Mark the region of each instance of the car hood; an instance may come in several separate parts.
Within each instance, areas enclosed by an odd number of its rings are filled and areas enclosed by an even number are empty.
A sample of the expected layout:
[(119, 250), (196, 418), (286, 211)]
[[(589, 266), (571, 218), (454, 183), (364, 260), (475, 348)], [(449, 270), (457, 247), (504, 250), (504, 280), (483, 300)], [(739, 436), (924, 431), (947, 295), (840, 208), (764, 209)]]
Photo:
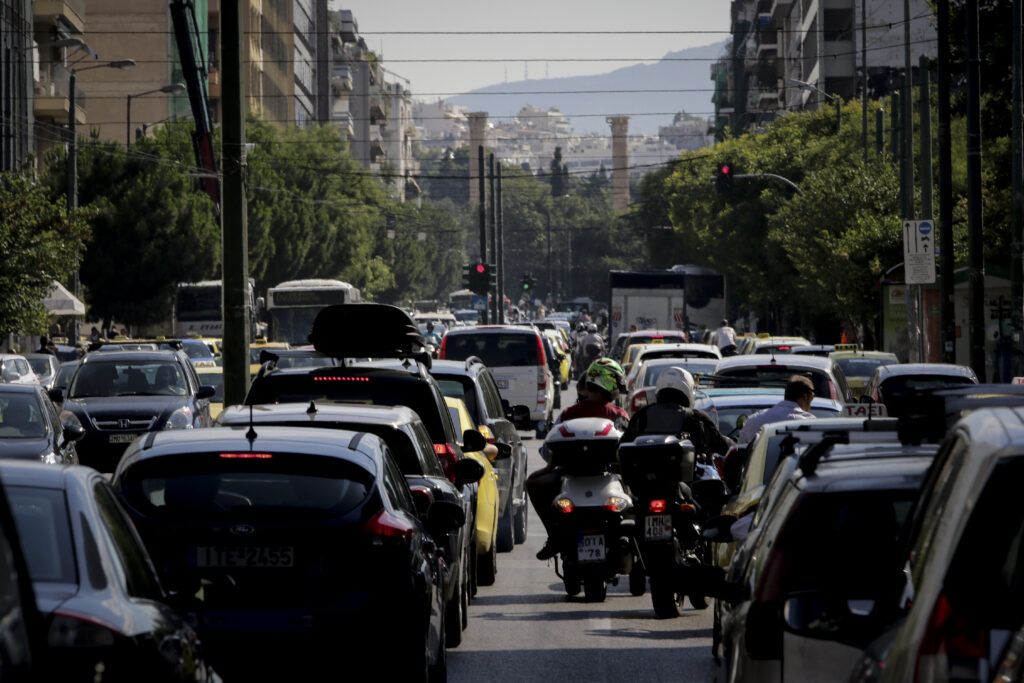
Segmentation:
[(48, 438), (44, 437), (40, 438), (18, 438), (0, 439), (0, 458), (33, 458), (38, 459), (43, 455), (52, 451), (52, 447)]
[(119, 396), (117, 397), (93, 397), (75, 398), (66, 400), (63, 407), (69, 409), (79, 408), (92, 417), (115, 414), (123, 417), (142, 416), (152, 417), (152, 415), (165, 412), (187, 404), (189, 397), (181, 396)]

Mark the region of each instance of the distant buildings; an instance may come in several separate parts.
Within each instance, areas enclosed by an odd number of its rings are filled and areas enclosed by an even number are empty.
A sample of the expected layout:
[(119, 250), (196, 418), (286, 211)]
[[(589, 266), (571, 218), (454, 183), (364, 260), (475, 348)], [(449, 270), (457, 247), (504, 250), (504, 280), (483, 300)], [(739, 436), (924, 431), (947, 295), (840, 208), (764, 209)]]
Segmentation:
[[(725, 55), (711, 66), (711, 78), (714, 82), (715, 134), (719, 139), (727, 127), (736, 133), (772, 120), (781, 112), (815, 109), (827, 101), (823, 92), (847, 100), (861, 95), (864, 68), (867, 72), (869, 98), (879, 98), (901, 87), (901, 76), (904, 65), (903, 4), (886, 0), (730, 0), (732, 41), (728, 42)], [(915, 71), (920, 55), (936, 55), (935, 29), (928, 0), (910, 0), (911, 56)], [(864, 37), (867, 43), (866, 65), (861, 48)]]

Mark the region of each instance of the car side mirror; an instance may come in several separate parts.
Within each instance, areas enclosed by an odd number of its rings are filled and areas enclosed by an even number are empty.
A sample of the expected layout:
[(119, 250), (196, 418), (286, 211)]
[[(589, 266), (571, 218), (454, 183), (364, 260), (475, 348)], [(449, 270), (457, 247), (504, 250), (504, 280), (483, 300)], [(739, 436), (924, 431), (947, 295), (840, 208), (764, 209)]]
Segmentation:
[(719, 543), (728, 543), (733, 541), (731, 530), (732, 525), (737, 521), (737, 517), (730, 515), (719, 515), (709, 519), (701, 525), (701, 532), (703, 537), (708, 540)]
[(472, 452), (483, 451), (487, 445), (487, 441), (483, 434), (477, 430), (472, 429), (468, 429), (463, 432), (462, 439), (462, 444), (463, 450)]
[(872, 611), (875, 601), (871, 600), (849, 600), (830, 592), (818, 590), (810, 590), (790, 593), (783, 604), (783, 620), (786, 630), (795, 634), (832, 640), (838, 637), (848, 638)]
[[(427, 510), (426, 525), (431, 534), (443, 534), (458, 528), (465, 524), (466, 519), (464, 511), (460, 505), (449, 501), (434, 501)], [(482, 470), (482, 466), (471, 460), (465, 460), (469, 462), (473, 462)]]
[(47, 391), (47, 394), (51, 401), (55, 403), (59, 403), (63, 402), (64, 398), (64, 393), (63, 389), (57, 388), (52, 388)]
[(216, 389), (211, 385), (199, 385), (196, 395), (197, 399), (205, 399), (212, 398), (216, 393)]
[(505, 443), (497, 442), (493, 444), (497, 449), (497, 455), (490, 460), (494, 461), (505, 460), (511, 458), (513, 450), (512, 445)]
[(458, 488), (477, 482), (483, 477), (485, 471), (483, 465), (474, 459), (466, 457), (459, 460), (454, 466), (454, 484)]
[(73, 442), (81, 440), (86, 434), (85, 428), (79, 424), (71, 424), (69, 423), (62, 426), (62, 433), (65, 443)]
[(512, 416), (510, 419), (517, 428), (528, 428), (531, 426), (530, 411), (528, 407), (524, 405), (518, 404), (511, 407)]

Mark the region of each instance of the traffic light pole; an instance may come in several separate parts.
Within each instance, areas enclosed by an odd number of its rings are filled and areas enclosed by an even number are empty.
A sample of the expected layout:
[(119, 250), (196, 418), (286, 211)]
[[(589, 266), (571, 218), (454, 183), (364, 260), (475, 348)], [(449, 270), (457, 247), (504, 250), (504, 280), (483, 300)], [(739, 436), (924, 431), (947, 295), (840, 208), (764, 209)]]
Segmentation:
[(502, 198), (502, 173), (500, 163), (499, 163), (496, 170), (497, 174), (496, 211), (496, 225), (497, 233), (496, 242), (497, 246), (496, 267), (498, 294), (498, 323), (502, 324), (506, 323), (504, 309), (504, 279), (503, 242), (503, 221)]
[[(491, 240), (490, 251), (492, 259), (485, 259), (485, 262), (490, 263), (497, 260), (496, 211), (495, 182), (495, 158), (492, 152), (488, 158), (489, 163), (488, 170), (489, 183), (490, 187), (489, 208), (490, 240)], [(501, 303), (498, 299), (497, 290), (497, 286), (493, 290), (489, 288), (488, 295), (493, 294), (494, 300), (491, 306), (491, 323), (498, 323), (499, 319), (499, 311), (501, 308)]]
[[(478, 189), (479, 203), (478, 207), (479, 227), (480, 253), (480, 263), (487, 263), (487, 243), (486, 220), (486, 189), (484, 167), (484, 148), (481, 144), (478, 148)], [(483, 324), (488, 323), (486, 305), (483, 312)]]

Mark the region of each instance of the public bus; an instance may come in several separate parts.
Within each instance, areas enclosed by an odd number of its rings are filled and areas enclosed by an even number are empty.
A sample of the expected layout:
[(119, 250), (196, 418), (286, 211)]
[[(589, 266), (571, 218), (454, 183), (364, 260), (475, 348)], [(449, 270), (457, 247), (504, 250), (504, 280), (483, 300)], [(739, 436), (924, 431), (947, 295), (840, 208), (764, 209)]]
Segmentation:
[[(178, 283), (173, 297), (171, 335), (175, 337), (204, 337), (219, 338), (223, 336), (222, 291), (222, 280), (208, 280), (188, 283)], [(258, 336), (261, 331), (260, 318), (262, 301), (255, 296), (255, 280), (249, 277), (248, 283), (249, 329), (250, 337)]]
[[(360, 302), (360, 290), (348, 283), (337, 280), (325, 279), (307, 279), (283, 282), (267, 290), (266, 305), (268, 320), (268, 341), (285, 342), (298, 346), (308, 344), (308, 337), (314, 319), (319, 311), (327, 305)], [(353, 334), (371, 333), (371, 331), (353, 330)]]

